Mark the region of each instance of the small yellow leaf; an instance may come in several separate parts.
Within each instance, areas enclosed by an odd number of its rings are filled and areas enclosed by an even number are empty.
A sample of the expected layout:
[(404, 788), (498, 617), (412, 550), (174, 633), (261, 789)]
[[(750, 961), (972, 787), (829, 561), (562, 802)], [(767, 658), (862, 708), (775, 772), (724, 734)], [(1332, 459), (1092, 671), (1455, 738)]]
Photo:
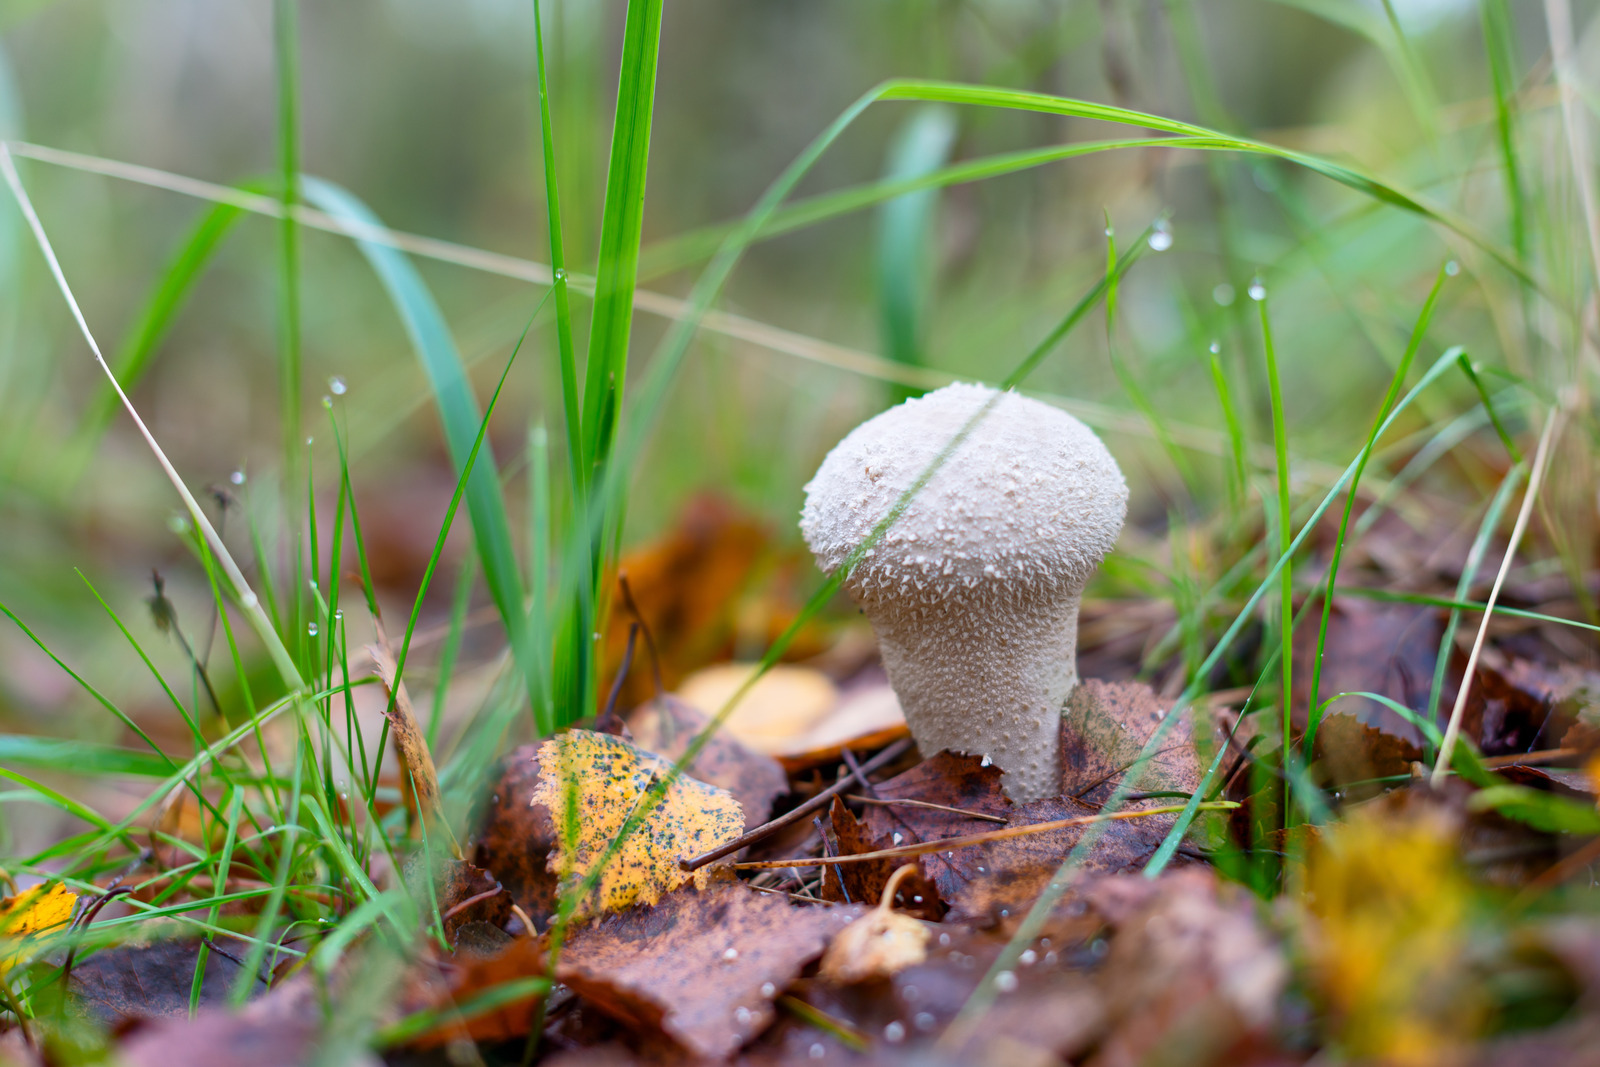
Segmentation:
[(19, 962), (26, 954), (25, 938), (70, 922), (78, 896), (60, 883), (36, 886), (14, 896), (0, 900), (0, 975)]
[[(573, 729), (540, 745), (539, 758), (542, 773), (531, 802), (549, 809), (560, 842), (547, 861), (552, 872), (566, 873), (569, 885), (587, 876), (655, 783), (668, 772), (672, 764), (611, 735)], [(617, 910), (636, 902), (654, 905), (663, 894), (692, 880), (700, 890), (707, 886), (709, 867), (689, 874), (678, 867), (679, 860), (717, 847), (739, 836), (744, 830), (744, 811), (729, 792), (680, 775), (605, 865), (594, 892), (577, 907), (577, 916)], [(575, 818), (569, 829), (566, 805), (569, 786), (576, 802)]]

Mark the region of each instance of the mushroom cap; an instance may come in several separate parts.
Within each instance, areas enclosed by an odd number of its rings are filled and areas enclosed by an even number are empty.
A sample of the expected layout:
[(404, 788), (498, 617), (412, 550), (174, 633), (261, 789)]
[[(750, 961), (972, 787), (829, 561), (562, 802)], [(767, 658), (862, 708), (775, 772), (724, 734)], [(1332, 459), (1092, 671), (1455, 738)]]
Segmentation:
[(861, 424), (833, 448), (807, 486), (800, 526), (823, 571), (832, 574), (890, 511), (900, 497), (977, 414), (985, 412), (884, 535), (859, 562), (845, 584), (864, 605), (888, 597), (930, 605), (1004, 587), (1026, 599), (1076, 596), (1117, 539), (1126, 513), (1128, 490), (1117, 464), (1098, 437), (1078, 419), (1046, 403), (981, 385), (956, 383), (908, 401)]

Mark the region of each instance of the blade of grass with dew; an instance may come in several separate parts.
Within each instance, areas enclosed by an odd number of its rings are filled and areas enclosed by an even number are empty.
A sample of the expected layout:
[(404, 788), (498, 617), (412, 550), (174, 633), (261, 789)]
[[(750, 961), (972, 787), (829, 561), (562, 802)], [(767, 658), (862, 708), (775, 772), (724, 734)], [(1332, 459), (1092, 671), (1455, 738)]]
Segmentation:
[[(1285, 412), (1267, 301), (1257, 282), (1252, 286), (1250, 296), (1258, 302), (1269, 390), (1277, 485), (1277, 525), (1280, 551), (1289, 542), (1292, 525), (1292, 506)], [(1279, 590), (1281, 689), (1281, 743), (1286, 766), (1294, 751), (1292, 727), (1293, 625), (1293, 561), (1291, 552), (1283, 550), (1278, 569), (1280, 586)], [(1290, 825), (1290, 797), (1286, 783), (1283, 803), (1284, 826)]]
[[(1367, 447), (1363, 448), (1345, 502), (1329, 565), (1315, 650), (1312, 661), (1307, 703), (1308, 719), (1303, 739), (1304, 751), (1313, 752), (1320, 716), (1318, 703), (1328, 628), (1333, 605), (1333, 594), (1350, 525), (1351, 517), (1367, 458), (1371, 456), (1375, 435), (1402, 391), (1405, 379), (1426, 335), (1446, 279), (1450, 276), (1448, 264), (1441, 267), (1416, 322), (1404, 354), (1391, 380), (1369, 433)], [(1463, 354), (1458, 347), (1451, 352), (1458, 357)]]
[[(930, 188), (886, 201), (879, 210), (876, 250), (877, 301), (884, 352), (897, 363), (910, 366), (923, 365), (921, 336), (922, 320), (934, 280), (933, 251), (938, 202), (936, 190)], [(919, 178), (937, 172), (948, 160), (958, 129), (952, 109), (932, 104), (912, 112), (891, 140), (884, 178), (886, 182)], [(919, 391), (901, 388), (892, 393), (895, 401), (917, 395)]]
[[(462, 471), (481, 420), (455, 342), (431, 293), (402, 251), (373, 241), (358, 239), (358, 245), (387, 291), (429, 379), (455, 468)], [(514, 648), (523, 656), (523, 591), (501, 488), (496, 474), (491, 447), (487, 462), (468, 483), (466, 499), (485, 582)], [(306, 177), (302, 182), (306, 198), (331, 215), (370, 227), (380, 226), (378, 220), (362, 202), (342, 188), (321, 179)], [(524, 670), (526, 678), (534, 677), (532, 670)]]

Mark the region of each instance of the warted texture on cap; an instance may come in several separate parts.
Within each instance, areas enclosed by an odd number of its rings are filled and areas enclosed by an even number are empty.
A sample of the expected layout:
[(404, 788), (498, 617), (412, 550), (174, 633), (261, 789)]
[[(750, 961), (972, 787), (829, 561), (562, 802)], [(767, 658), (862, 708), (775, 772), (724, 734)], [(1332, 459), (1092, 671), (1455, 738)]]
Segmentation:
[(940, 748), (990, 757), (1007, 772), (1007, 791), (1015, 800), (1055, 794), (1051, 776), (1059, 772), (1056, 731), (1060, 708), (1076, 681), (1075, 653), (1078, 598), (1089, 577), (1117, 540), (1126, 510), (1127, 488), (1115, 461), (1092, 431), (1064, 411), (1035, 400), (977, 385), (955, 384), (890, 409), (856, 428), (828, 454), (809, 486), (800, 526), (823, 571), (836, 571), (954, 439), (980, 417), (875, 546), (867, 549), (844, 584), (875, 623), (888, 671), (920, 746), (928, 756)]

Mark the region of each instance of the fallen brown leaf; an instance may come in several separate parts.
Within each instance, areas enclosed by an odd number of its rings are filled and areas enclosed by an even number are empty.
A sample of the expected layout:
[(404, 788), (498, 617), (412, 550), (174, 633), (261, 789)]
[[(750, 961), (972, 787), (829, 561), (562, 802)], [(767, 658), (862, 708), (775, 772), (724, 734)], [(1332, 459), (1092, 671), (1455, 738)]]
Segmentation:
[[(141, 1022), (119, 1043), (117, 1061), (125, 1067), (272, 1067), (310, 1062), (323, 1015), (311, 981), (298, 978), (289, 980), (236, 1012), (218, 1007), (200, 1012), (191, 1021), (185, 1012)], [(355, 1061), (356, 1065), (377, 1064), (377, 1057), (365, 1054)]]
[(452, 1015), (450, 1010), (475, 996), (520, 979), (536, 977), (545, 973), (545, 950), (542, 940), (526, 936), (506, 939), (494, 947), (462, 948), (446, 958), (432, 957), (419, 965), (400, 1001), (399, 1014), (408, 1015), (425, 1010), (440, 1013), (442, 1022), (407, 1043), (411, 1048), (426, 1049), (440, 1047), (459, 1040), (494, 1042), (527, 1036), (542, 993), (535, 993), (464, 1019)]
[(774, 1000), (811, 960), (821, 955), (832, 937), (861, 914), (860, 907), (796, 908), (780, 897), (758, 893), (737, 882), (720, 882), (702, 894), (682, 889), (664, 896), (656, 907), (638, 906), (602, 918), (576, 931), (562, 953), (557, 976), (584, 998), (629, 1024), (664, 1034), (697, 1058), (723, 1060), (772, 1021)]
[(1093, 1062), (1098, 1067), (1126, 1067), (1148, 1062), (1163, 1049), (1183, 1048), (1185, 1064), (1246, 1063), (1267, 1046), (1290, 971), (1283, 953), (1257, 921), (1254, 902), (1236, 886), (1220, 886), (1209, 870), (1193, 867), (1170, 873), (1154, 884), (1138, 875), (1113, 876), (1095, 885), (1096, 898), (1117, 897), (1117, 882), (1136, 883), (1133, 896), (1147, 897), (1139, 907), (1121, 920), (1110, 945), (1103, 976), (1111, 1025)]
[[(69, 994), (75, 1008), (107, 1028), (117, 1028), (137, 1020), (167, 1016), (188, 1016), (191, 988), (201, 941), (184, 939), (116, 946), (78, 957), (71, 972)], [(199, 998), (201, 1006), (219, 1006), (226, 1003), (241, 966), (219, 952), (210, 952)], [(258, 992), (267, 990), (265, 972), (257, 982)], [(237, 945), (230, 942), (227, 948), (231, 955), (241, 956), (231, 950)]]

